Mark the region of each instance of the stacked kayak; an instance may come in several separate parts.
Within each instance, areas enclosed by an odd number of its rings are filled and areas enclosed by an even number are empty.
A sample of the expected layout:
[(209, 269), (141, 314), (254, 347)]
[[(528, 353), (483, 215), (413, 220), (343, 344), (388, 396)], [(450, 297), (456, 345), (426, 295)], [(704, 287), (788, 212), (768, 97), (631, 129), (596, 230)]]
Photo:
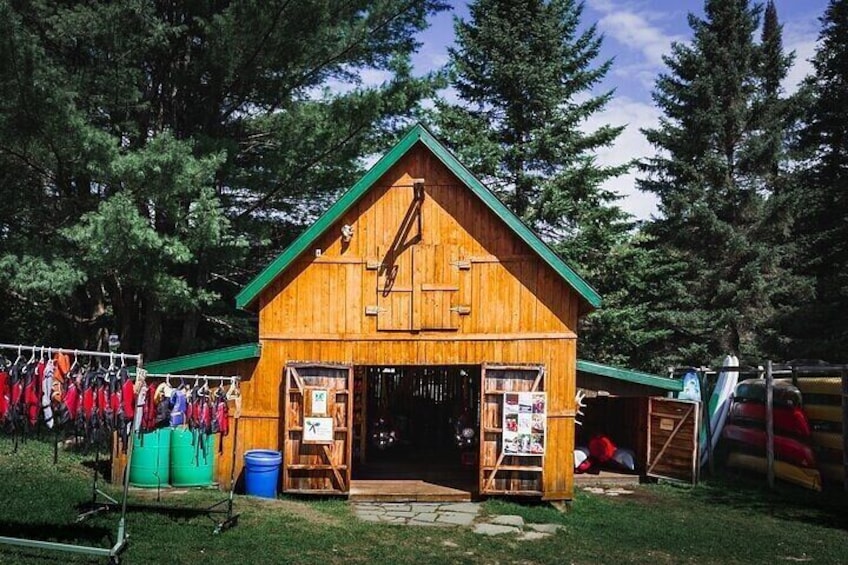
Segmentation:
[[(813, 431), (803, 407), (801, 390), (784, 380), (775, 380), (773, 391), (773, 425), (774, 435), (775, 477), (814, 490), (821, 491), (821, 475), (818, 469), (818, 461), (811, 440)], [(723, 436), (729, 447), (728, 466), (764, 473), (767, 469), (766, 450), (766, 385), (764, 379), (748, 379), (738, 383), (728, 415), (728, 422), (723, 431)]]
[(843, 454), (844, 450), (842, 401), (841, 396), (841, 377), (822, 377), (804, 376), (797, 379), (797, 385), (804, 397), (804, 411), (810, 423), (811, 429), (811, 442), (816, 451), (822, 476), (827, 480), (841, 483), (844, 479)]

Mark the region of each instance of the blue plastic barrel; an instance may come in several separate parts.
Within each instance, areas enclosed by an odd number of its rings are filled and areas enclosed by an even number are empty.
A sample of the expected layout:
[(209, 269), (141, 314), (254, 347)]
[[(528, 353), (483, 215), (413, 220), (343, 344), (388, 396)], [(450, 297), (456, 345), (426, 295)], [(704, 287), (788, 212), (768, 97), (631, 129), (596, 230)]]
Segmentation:
[(246, 451), (244, 455), (245, 465), (245, 494), (269, 498), (276, 498), (280, 467), (282, 460), (282, 452), (271, 450), (258, 449)]

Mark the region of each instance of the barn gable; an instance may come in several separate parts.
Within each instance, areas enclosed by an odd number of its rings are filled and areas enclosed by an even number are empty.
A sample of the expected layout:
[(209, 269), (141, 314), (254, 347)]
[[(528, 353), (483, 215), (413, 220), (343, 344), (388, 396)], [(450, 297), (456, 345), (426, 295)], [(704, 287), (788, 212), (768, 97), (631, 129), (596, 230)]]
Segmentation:
[[(255, 308), (260, 297), (286, 270), (309, 250), (316, 253), (316, 244), (331, 227), (338, 224), (366, 194), (376, 188), (377, 183), (403, 159), (417, 148), (422, 147), (453, 175), (459, 184), (470, 190), (489, 211), (502, 220), (509, 232), (523, 244), (576, 293), (579, 303), (579, 310), (583, 312), (600, 306), (601, 300), (597, 292), (546, 245), (461, 164), (432, 134), (419, 123), (358, 182), (335, 203), (329, 210), (247, 285), (236, 297), (237, 308)], [(437, 289), (433, 289), (432, 298), (438, 302)], [(455, 262), (463, 259), (458, 257), (446, 258)], [(411, 177), (407, 189), (413, 190)], [(380, 309), (379, 305), (363, 305)]]

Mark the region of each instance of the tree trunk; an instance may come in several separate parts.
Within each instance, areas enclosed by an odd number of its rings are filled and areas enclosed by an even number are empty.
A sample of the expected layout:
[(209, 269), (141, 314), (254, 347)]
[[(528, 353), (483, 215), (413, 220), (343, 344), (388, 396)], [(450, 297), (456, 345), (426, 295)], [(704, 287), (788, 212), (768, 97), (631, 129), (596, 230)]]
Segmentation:
[(201, 318), (201, 314), (199, 310), (194, 310), (186, 316), (183, 322), (181, 338), (177, 354), (183, 355), (194, 352), (195, 347), (197, 332)]
[(142, 347), (142, 351), (145, 359), (151, 361), (159, 359), (161, 355), (162, 325), (162, 316), (161, 311), (158, 306), (158, 300), (154, 297), (148, 296), (145, 301), (144, 318), (144, 335)]

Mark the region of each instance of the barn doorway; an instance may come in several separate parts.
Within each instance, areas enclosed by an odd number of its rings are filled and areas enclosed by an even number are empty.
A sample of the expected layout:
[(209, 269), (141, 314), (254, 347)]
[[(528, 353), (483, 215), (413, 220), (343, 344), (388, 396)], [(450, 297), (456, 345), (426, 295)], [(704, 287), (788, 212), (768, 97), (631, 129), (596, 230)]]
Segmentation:
[(445, 495), (451, 490), (457, 491), (457, 498), (467, 499), (477, 490), (478, 474), (481, 366), (397, 366), (359, 366), (355, 368), (353, 493), (367, 484), (382, 491), (384, 500), (391, 491), (415, 489), (423, 491), (418, 500), (428, 499), (424, 494), (428, 489)]

